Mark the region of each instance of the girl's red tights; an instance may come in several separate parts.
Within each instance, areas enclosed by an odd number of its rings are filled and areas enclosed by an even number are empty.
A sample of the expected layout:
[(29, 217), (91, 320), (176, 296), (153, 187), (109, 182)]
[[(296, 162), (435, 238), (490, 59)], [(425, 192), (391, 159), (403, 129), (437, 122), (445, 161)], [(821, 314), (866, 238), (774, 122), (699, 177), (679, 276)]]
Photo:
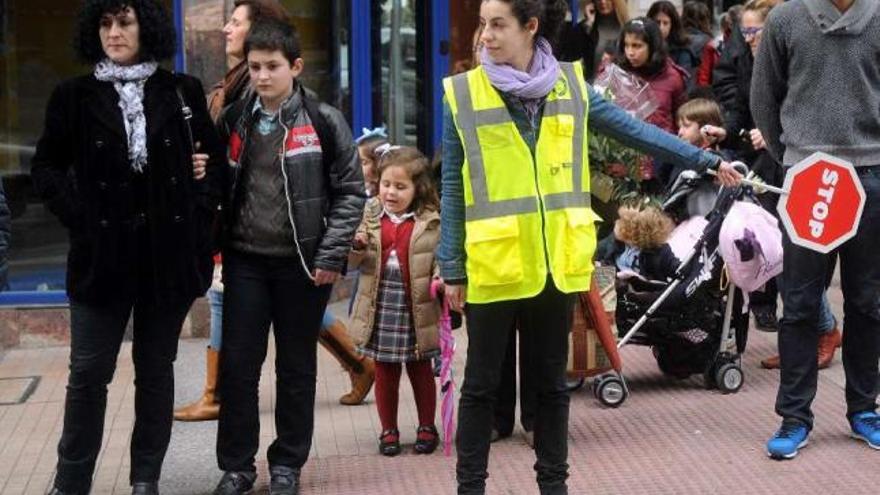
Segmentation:
[[(399, 397), (399, 383), (403, 366), (399, 363), (387, 363), (375, 362), (375, 382), (374, 386), (377, 409), (383, 431), (398, 428), (397, 420)], [(420, 426), (433, 425), (436, 408), (436, 388), (431, 360), (425, 360), (406, 363), (407, 373), (413, 389)]]

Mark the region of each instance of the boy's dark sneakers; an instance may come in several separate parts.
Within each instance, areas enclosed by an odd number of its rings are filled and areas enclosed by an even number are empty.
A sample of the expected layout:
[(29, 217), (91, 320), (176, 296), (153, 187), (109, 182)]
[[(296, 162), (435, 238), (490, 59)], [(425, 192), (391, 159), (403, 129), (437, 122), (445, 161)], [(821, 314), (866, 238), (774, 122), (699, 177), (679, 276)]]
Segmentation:
[(269, 495), (297, 495), (299, 492), (299, 486), (300, 470), (295, 468), (281, 465), (270, 466), (270, 480)]
[(795, 421), (783, 421), (780, 428), (767, 443), (767, 453), (769, 457), (778, 460), (795, 458), (801, 448), (805, 447), (808, 443), (809, 430), (805, 424)]
[(424, 425), (417, 428), (417, 438), (414, 447), (416, 454), (432, 454), (436, 449), (439, 442), (439, 435), (435, 426), (433, 425)]
[(157, 482), (135, 482), (132, 486), (132, 495), (159, 495), (158, 484)]
[(256, 477), (256, 472), (242, 472), (226, 471), (214, 491), (212, 495), (242, 495), (248, 493), (253, 487)]
[(400, 437), (399, 431), (396, 428), (383, 431), (380, 436), (379, 441), (380, 441), (379, 450), (382, 455), (389, 456), (396, 456), (401, 452)]
[(63, 491), (53, 486), (54, 487), (50, 490), (48, 495), (83, 495), (88, 492), (79, 492)]
[(867, 443), (872, 449), (880, 450), (880, 416), (874, 411), (866, 411), (855, 414), (850, 420), (851, 430), (851, 436)]

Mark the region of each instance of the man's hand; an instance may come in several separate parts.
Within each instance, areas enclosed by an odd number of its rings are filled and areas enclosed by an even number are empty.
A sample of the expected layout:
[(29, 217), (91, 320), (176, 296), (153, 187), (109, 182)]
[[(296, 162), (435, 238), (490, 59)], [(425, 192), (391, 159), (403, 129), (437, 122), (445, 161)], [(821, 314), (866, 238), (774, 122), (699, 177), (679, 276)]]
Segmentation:
[(467, 290), (466, 285), (455, 285), (445, 284), (445, 296), (450, 308), (455, 311), (462, 312), (466, 301), (466, 294)]
[(761, 150), (766, 148), (766, 143), (764, 139), (760, 130), (756, 128), (749, 131), (749, 136), (753, 147), (756, 151)]
[(722, 161), (718, 167), (717, 174), (716, 174), (718, 182), (727, 187), (734, 187), (738, 185), (742, 179), (742, 174), (735, 169), (730, 162)]
[(333, 285), (338, 279), (341, 273), (320, 269), (316, 269), (313, 274), (314, 282), (316, 286), (328, 285)]
[[(209, 154), (204, 154), (196, 153), (192, 155), (193, 165), (193, 174), (195, 179), (199, 180), (203, 179), (206, 175), (206, 165), (209, 158)], [(195, 150), (198, 150), (200, 147), (200, 142), (195, 142)]]

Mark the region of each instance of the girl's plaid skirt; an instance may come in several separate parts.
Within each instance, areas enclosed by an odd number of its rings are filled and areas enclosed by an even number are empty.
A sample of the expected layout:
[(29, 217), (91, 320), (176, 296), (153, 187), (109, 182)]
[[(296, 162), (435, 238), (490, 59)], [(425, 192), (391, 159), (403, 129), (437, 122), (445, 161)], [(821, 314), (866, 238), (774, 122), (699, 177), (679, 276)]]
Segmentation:
[(416, 338), (411, 311), (407, 301), (406, 288), (402, 278), (402, 272), (398, 264), (389, 260), (384, 269), (379, 283), (373, 332), (370, 341), (364, 346), (359, 349), (361, 353), (379, 362), (392, 363), (401, 363), (427, 359), (436, 356), (438, 352), (416, 354)]

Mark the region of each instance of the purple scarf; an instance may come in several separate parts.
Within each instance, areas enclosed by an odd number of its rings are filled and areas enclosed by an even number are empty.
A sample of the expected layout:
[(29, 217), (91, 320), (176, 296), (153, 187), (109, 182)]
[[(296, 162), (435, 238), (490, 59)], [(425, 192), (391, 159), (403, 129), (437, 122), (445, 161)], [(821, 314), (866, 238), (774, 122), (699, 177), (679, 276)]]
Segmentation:
[(527, 72), (523, 72), (508, 64), (496, 64), (490, 57), (485, 47), (481, 52), (481, 63), (493, 86), (501, 92), (508, 93), (524, 100), (539, 100), (547, 96), (553, 88), (558, 78), (559, 68), (558, 62), (553, 55), (550, 43), (544, 37), (538, 37), (535, 44), (535, 51)]

